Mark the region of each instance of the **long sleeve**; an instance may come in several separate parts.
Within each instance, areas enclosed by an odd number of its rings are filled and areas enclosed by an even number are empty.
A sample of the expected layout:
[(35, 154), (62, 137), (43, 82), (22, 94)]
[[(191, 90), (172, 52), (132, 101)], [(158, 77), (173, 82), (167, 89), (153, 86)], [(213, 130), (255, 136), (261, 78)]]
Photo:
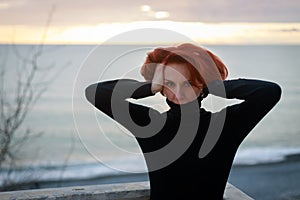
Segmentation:
[(151, 83), (139, 82), (135, 80), (127, 79), (121, 79), (119, 80), (115, 80), (107, 81), (96, 83), (91, 85), (86, 88), (85, 93), (87, 100), (94, 105), (98, 109), (113, 118), (111, 108), (113, 95), (117, 98), (122, 101), (131, 98), (137, 99), (153, 95), (151, 91)]
[(147, 82), (139, 82), (135, 80), (129, 79), (120, 79), (118, 80), (114, 80), (101, 82), (93, 84), (87, 87), (85, 92), (87, 100), (102, 112), (118, 122), (135, 134), (144, 130), (143, 127), (148, 125), (151, 121), (151, 115), (159, 116), (159, 112), (155, 110), (148, 107), (132, 103), (126, 100), (129, 98), (137, 99), (155, 95), (151, 91), (151, 83)]
[(228, 107), (224, 109), (226, 112), (226, 119), (225, 128), (231, 129), (236, 135), (238, 142), (241, 142), (247, 135), (257, 124), (276, 104), (279, 100), (281, 95), (281, 89), (279, 85), (275, 83), (266, 81), (249, 79), (234, 79), (236, 80), (217, 81), (208, 87), (209, 93), (218, 96), (230, 99), (235, 99), (245, 100), (242, 102)]

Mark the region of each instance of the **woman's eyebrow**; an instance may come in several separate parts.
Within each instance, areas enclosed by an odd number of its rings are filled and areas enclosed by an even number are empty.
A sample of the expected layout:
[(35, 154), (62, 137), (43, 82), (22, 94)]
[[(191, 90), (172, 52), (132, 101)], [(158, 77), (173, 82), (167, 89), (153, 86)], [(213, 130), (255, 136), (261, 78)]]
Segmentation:
[[(188, 79), (190, 80), (186, 80), (183, 82), (191, 82), (193, 80)], [(164, 79), (164, 81), (168, 81), (173, 82), (173, 81), (168, 79)]]

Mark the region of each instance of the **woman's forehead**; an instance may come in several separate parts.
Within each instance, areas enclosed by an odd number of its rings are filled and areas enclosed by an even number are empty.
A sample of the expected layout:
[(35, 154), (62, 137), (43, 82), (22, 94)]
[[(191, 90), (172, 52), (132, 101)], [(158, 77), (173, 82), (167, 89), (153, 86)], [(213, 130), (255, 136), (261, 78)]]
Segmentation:
[(183, 80), (190, 79), (190, 72), (188, 68), (187, 69), (186, 64), (172, 63), (173, 64), (168, 64), (165, 68), (164, 74), (166, 79), (174, 79)]

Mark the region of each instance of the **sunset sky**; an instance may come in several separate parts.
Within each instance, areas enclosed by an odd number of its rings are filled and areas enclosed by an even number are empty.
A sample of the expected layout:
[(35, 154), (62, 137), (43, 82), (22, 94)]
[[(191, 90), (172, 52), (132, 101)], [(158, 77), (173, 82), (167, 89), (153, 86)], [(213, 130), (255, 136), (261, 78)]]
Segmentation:
[(144, 28), (154, 28), (171, 30), (184, 35), (198, 42), (209, 44), (300, 44), (300, 0), (191, 0), (180, 0), (166, 1), (132, 0), (128, 1), (112, 0), (107, 1), (99, 0), (0, 0), (0, 43), (39, 43), (43, 41), (47, 43), (80, 44), (86, 44), (101, 43), (114, 36), (127, 31)]

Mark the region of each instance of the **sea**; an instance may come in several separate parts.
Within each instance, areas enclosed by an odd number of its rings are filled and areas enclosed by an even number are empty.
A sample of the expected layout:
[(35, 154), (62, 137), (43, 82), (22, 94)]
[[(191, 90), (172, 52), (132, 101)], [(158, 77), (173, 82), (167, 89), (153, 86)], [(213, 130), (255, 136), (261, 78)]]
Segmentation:
[[(131, 173), (145, 173), (147, 169), (140, 149), (132, 135), (123, 127), (95, 109), (85, 98), (85, 88), (89, 85), (100, 81), (121, 78), (131, 78), (142, 80), (139, 70), (148, 51), (155, 47), (163, 45), (33, 45), (1, 44), (0, 49), (0, 68), (6, 73), (1, 78), (1, 93), (14, 109), (18, 83), (25, 84), (25, 78), (30, 75), (30, 67), (37, 65), (38, 69), (33, 80), (33, 93), (41, 93), (36, 102), (30, 106), (23, 122), (15, 134), (15, 140), (20, 139), (27, 130), (30, 134), (30, 138), (20, 143), (15, 143), (15, 151), (16, 169), (11, 173), (5, 164), (0, 171), (0, 184), (7, 178), (8, 171), (11, 179), (17, 182), (26, 179), (45, 181), (87, 179), (99, 177), (116, 176)], [(246, 78), (266, 80), (274, 82), (280, 85), (282, 89), (282, 96), (278, 103), (249, 134), (241, 145), (234, 160), (234, 165), (255, 165), (265, 163), (273, 163), (283, 161), (289, 155), (300, 153), (300, 101), (300, 45), (203, 45), (221, 58), (229, 69), (229, 75), (227, 79)], [(207, 110), (216, 111), (227, 105), (239, 103), (239, 100), (225, 100), (210, 96), (204, 100), (203, 105)], [(147, 105), (162, 111), (168, 109), (163, 96), (155, 95), (154, 97), (136, 102)]]

